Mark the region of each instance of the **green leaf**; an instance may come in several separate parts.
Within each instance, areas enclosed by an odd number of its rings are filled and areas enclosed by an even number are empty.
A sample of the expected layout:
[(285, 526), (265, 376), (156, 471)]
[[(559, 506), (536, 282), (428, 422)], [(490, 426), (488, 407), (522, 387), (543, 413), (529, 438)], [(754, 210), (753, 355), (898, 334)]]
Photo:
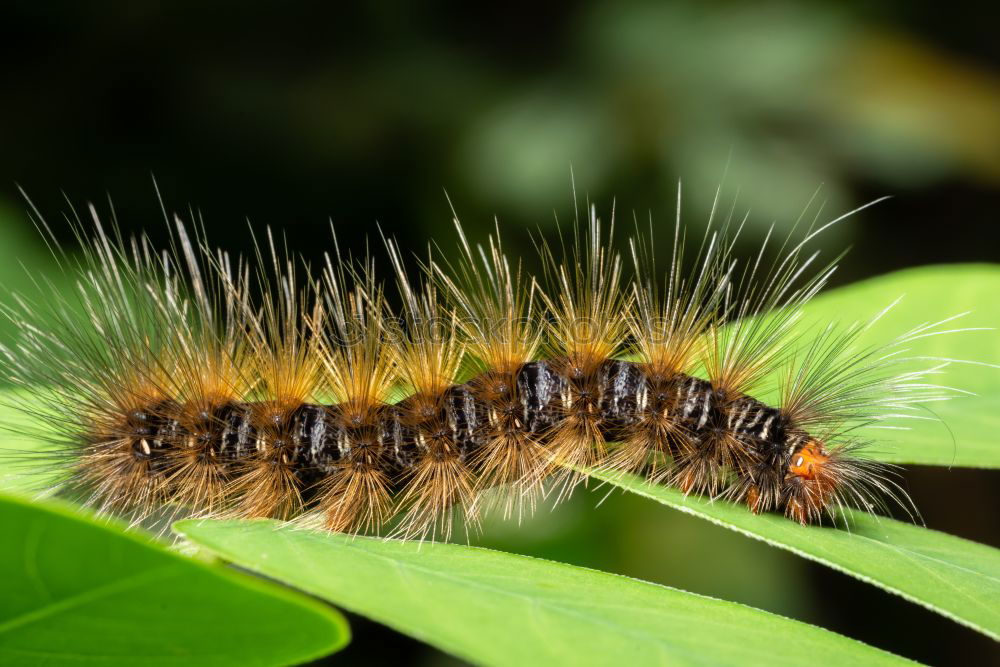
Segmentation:
[(74, 513), (56, 503), (33, 504), (15, 497), (0, 496), (0, 524), (4, 531), (0, 555), (0, 664), (204, 665), (260, 665), (289, 664), (317, 658), (343, 647), (349, 639), (349, 627), (340, 613), (290, 590), (217, 566), (202, 563), (168, 551), (146, 539)]
[(741, 505), (694, 496), (685, 497), (679, 489), (649, 484), (637, 476), (594, 473), (592, 477), (802, 556), (894, 593), (1000, 641), (1000, 550), (916, 525), (851, 511), (847, 527), (804, 526), (776, 514), (754, 515)]
[[(895, 272), (825, 293), (806, 306), (804, 322), (853, 322), (871, 317), (900, 297), (901, 301), (867, 331), (860, 340), (867, 344), (885, 344), (922, 323), (938, 321), (969, 311), (967, 315), (953, 322), (951, 328), (985, 327), (991, 330), (959, 332), (921, 339), (908, 346), (908, 355), (923, 355), (989, 364), (1000, 364), (1000, 333), (994, 329), (1000, 326), (1000, 265), (968, 265), (923, 267)], [(973, 364), (953, 363), (933, 382), (976, 394), (929, 405), (927, 416), (941, 420), (906, 420), (907, 431), (869, 430), (865, 433), (878, 442), (878, 451), (871, 454), (877, 459), (893, 463), (1000, 468), (1000, 413), (996, 408), (1000, 403), (1000, 369)]]
[(402, 542), (293, 529), (274, 521), (187, 521), (175, 523), (175, 530), (222, 557), (336, 603), (477, 664), (512, 665), (778, 664), (801, 665), (821, 657), (826, 664), (877, 664), (902, 662), (901, 658), (828, 631), (734, 603), (712, 599), (624, 577), (523, 556), (453, 544)]

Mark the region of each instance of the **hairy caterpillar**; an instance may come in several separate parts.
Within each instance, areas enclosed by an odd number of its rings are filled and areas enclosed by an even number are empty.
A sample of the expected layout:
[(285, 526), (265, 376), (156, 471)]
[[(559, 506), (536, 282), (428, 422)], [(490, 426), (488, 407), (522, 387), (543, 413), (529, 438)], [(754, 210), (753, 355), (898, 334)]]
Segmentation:
[[(944, 322), (922, 325), (877, 349), (854, 344), (864, 325), (828, 326), (806, 344), (795, 333), (802, 306), (825, 285), (836, 264), (813, 268), (819, 254), (806, 248), (819, 233), (844, 217), (785, 241), (771, 264), (767, 244), (747, 262), (734, 257), (740, 221), (711, 225), (702, 239), (689, 243), (677, 216), (670, 259), (662, 272), (654, 261), (649, 234), (636, 233), (624, 258), (614, 251), (593, 209), (561, 247), (540, 244), (544, 272), (535, 278), (506, 256), (497, 233), (484, 247), (472, 246), (455, 220), (460, 242), (453, 259), (439, 250), (420, 264), (421, 279), (410, 279), (401, 250), (390, 240), (386, 244), (402, 307), (393, 313), (372, 259), (341, 259), (336, 244), (318, 273), (297, 265), (269, 234), (255, 257), (238, 258), (210, 249), (176, 218), (171, 248), (158, 252), (146, 237), (127, 239), (90, 209), (94, 231), (89, 239), (79, 218), (73, 225), (85, 250), (80, 258), (59, 254), (77, 289), (67, 294), (42, 286), (41, 299), (15, 298), (3, 311), (20, 330), (19, 342), (3, 351), (6, 378), (29, 391), (21, 407), (55, 430), (52, 458), (68, 472), (64, 486), (103, 511), (125, 514), (138, 521), (167, 507), (209, 517), (318, 517), (330, 531), (374, 532), (395, 517), (395, 531), (404, 536), (448, 535), (456, 506), (473, 522), (486, 501), (498, 499), (506, 515), (531, 511), (548, 478), (561, 496), (595, 469), (645, 474), (650, 481), (745, 502), (752, 512), (777, 511), (806, 524), (849, 504), (871, 511), (889, 499), (906, 498), (883, 465), (864, 457), (855, 427), (946, 397), (949, 391), (926, 381), (941, 365), (914, 370), (904, 355), (907, 342), (941, 332)], [(771, 405), (753, 396), (777, 372), (780, 399)]]

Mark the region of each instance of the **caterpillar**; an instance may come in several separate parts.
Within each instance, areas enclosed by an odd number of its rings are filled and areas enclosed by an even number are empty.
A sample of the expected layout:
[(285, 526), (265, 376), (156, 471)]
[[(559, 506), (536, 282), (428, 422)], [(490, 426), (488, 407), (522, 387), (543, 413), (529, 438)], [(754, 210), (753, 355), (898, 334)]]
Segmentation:
[[(17, 342), (2, 349), (3, 375), (23, 390), (13, 402), (45, 427), (52, 449), (37, 454), (66, 472), (59, 488), (98, 509), (140, 522), (165, 511), (204, 517), (268, 517), (314, 521), (331, 531), (448, 537), (458, 512), (472, 526), (485, 507), (496, 503), (508, 517), (533, 511), (542, 494), (567, 495), (594, 470), (645, 475), (649, 482), (744, 503), (754, 513), (777, 511), (803, 524), (837, 516), (845, 506), (885, 512), (887, 501), (907, 502), (891, 468), (868, 457), (856, 427), (911, 412), (950, 393), (928, 381), (944, 362), (914, 368), (906, 345), (941, 330), (949, 320), (919, 326), (880, 347), (862, 347), (856, 341), (867, 324), (824, 324), (803, 340), (802, 307), (829, 282), (837, 261), (821, 264), (810, 244), (839, 218), (776, 243), (770, 233), (758, 253), (742, 261), (735, 250), (746, 218), (718, 215), (718, 200), (706, 233), (690, 236), (681, 224), (679, 195), (671, 253), (661, 271), (652, 248), (653, 225), (635, 230), (624, 254), (614, 250), (614, 222), (604, 229), (594, 207), (558, 244), (538, 243), (543, 270), (534, 276), (506, 254), (498, 230), (482, 245), (471, 244), (456, 217), (457, 243), (454, 251), (433, 250), (413, 267), (393, 240), (385, 240), (391, 285), (381, 282), (373, 255), (354, 258), (341, 251), (335, 240), (318, 271), (296, 260), (270, 231), (248, 258), (208, 247), (203, 226), (172, 219), (170, 245), (158, 251), (146, 235), (127, 238), (89, 206), (91, 221), (70, 220), (83, 253), (54, 252), (76, 287), (67, 293), (40, 279), (38, 297), (12, 296), (2, 312), (18, 328)], [(777, 401), (755, 399), (769, 382), (776, 382)], [(47, 236), (53, 236), (36, 209), (31, 216)]]

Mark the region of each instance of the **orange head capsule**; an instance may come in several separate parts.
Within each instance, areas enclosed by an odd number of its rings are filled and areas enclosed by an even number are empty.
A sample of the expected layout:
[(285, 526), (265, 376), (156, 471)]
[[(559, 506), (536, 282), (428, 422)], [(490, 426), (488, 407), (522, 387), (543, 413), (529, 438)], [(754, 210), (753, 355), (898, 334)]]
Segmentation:
[(815, 441), (810, 441), (793, 455), (789, 468), (789, 472), (801, 478), (811, 480), (816, 479), (822, 472), (823, 467), (829, 459), (829, 456), (820, 444)]

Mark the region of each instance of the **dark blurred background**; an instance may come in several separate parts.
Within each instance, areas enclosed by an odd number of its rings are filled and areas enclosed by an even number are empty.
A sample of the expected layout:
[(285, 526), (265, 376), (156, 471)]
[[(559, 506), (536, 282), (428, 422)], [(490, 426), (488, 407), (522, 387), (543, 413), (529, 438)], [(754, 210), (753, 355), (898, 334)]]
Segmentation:
[[(702, 224), (719, 183), (758, 226), (755, 241), (767, 225), (790, 226), (818, 189), (829, 219), (883, 194), (895, 198), (851, 219), (830, 238), (836, 246), (855, 245), (836, 280), (844, 283), (904, 266), (955, 261), (1000, 261), (1000, 50), (995, 15), (969, 6), (883, 0), (849, 7), (840, 2), (550, 2), (482, 4), (385, 1), (360, 4), (267, 2), (4, 2), (0, 6), (0, 282), (14, 290), (25, 280), (18, 261), (43, 271), (48, 258), (28, 220), (18, 183), (50, 220), (94, 200), (106, 212), (110, 196), (122, 227), (164, 234), (152, 173), (170, 210), (201, 212), (213, 243), (246, 249), (247, 222), (285, 229), (291, 246), (312, 258), (330, 249), (329, 220), (333, 219), (343, 246), (360, 252), (377, 224), (417, 252), (433, 239), (447, 246), (453, 238), (447, 194), (474, 238), (482, 238), (497, 215), (512, 253), (531, 255), (528, 231), (573, 218), (574, 195), (610, 211), (672, 223), (677, 181), (683, 178), (687, 224)], [(630, 575), (751, 605), (814, 623), (916, 659), (939, 664), (997, 660), (995, 645), (975, 633), (843, 575), (637, 498), (614, 496), (595, 509), (600, 493), (578, 493), (571, 502), (524, 525), (497, 524), (474, 542)], [(912, 468), (906, 480), (929, 526), (995, 545), (1000, 544), (996, 472)], [(356, 641), (332, 662), (440, 665), (452, 659), (374, 624), (354, 618)]]

